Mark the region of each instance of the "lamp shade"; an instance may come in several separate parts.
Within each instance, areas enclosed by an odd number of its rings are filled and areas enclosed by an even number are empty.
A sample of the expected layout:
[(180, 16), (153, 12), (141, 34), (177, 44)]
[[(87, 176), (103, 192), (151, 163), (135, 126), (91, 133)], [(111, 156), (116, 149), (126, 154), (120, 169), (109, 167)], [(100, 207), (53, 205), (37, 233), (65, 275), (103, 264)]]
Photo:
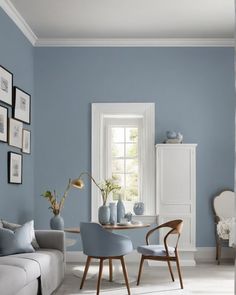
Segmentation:
[(72, 180), (71, 185), (76, 188), (81, 189), (84, 187), (84, 183), (82, 179), (81, 178), (77, 178), (77, 179)]

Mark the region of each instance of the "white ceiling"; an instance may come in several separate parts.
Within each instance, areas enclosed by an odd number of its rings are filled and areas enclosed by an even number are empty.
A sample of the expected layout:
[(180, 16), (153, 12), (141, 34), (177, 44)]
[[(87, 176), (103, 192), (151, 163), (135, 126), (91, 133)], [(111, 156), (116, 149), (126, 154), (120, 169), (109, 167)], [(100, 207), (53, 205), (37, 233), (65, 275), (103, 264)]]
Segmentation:
[(234, 0), (39, 0), (8, 0), (7, 2), (14, 5), (17, 11), (36, 36), (37, 39), (46, 42), (52, 40), (73, 42), (73, 40), (78, 40), (82, 41), (91, 40), (135, 40), (140, 39), (144, 40), (173, 39), (230, 39), (234, 37)]

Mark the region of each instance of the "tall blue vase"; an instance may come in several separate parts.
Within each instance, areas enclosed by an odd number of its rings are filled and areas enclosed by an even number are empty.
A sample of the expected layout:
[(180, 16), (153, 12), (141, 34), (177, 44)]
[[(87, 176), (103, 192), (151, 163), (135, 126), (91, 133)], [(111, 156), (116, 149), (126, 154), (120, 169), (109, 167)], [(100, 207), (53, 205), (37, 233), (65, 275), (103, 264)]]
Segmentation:
[(54, 230), (64, 230), (64, 221), (62, 217), (61, 218), (60, 214), (56, 215), (54, 215), (50, 220), (50, 228)]
[(116, 203), (112, 202), (110, 204), (109, 202), (110, 214), (110, 224), (114, 225), (115, 223), (116, 225), (117, 219), (117, 212)]
[(122, 218), (124, 218), (125, 214), (125, 208), (124, 204), (121, 199), (120, 197), (117, 203), (117, 222), (120, 223)]

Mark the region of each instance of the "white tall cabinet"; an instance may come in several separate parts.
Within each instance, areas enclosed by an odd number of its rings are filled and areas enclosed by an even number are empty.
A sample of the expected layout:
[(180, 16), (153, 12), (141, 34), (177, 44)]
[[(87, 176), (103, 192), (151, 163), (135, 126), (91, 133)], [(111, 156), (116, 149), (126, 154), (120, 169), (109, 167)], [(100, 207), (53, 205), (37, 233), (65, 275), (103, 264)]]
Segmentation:
[[(194, 254), (196, 250), (196, 148), (197, 144), (156, 144), (156, 197), (156, 210), (160, 224), (173, 219), (182, 219), (184, 223), (183, 231), (179, 243), (180, 256), (184, 265), (195, 265)], [(162, 232), (160, 238), (163, 239), (164, 232)]]

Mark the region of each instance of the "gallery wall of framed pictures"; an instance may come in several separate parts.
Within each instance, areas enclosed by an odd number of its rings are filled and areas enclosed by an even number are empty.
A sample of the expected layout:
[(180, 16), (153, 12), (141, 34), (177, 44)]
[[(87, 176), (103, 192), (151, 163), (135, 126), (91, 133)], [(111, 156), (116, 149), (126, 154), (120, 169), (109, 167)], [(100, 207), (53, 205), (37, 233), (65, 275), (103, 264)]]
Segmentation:
[[(31, 125), (31, 95), (22, 89), (16, 86), (13, 86), (13, 74), (4, 67), (0, 65), (0, 144), (7, 143), (11, 147), (20, 149), (20, 152), (8, 151), (8, 154), (6, 158), (8, 162), (8, 172), (7, 170), (8, 178), (8, 183), (15, 184), (22, 184), (23, 174), (23, 154), (27, 155), (31, 153), (31, 131), (27, 128), (26, 130), (24, 124)], [(9, 116), (10, 110), (12, 117)]]

